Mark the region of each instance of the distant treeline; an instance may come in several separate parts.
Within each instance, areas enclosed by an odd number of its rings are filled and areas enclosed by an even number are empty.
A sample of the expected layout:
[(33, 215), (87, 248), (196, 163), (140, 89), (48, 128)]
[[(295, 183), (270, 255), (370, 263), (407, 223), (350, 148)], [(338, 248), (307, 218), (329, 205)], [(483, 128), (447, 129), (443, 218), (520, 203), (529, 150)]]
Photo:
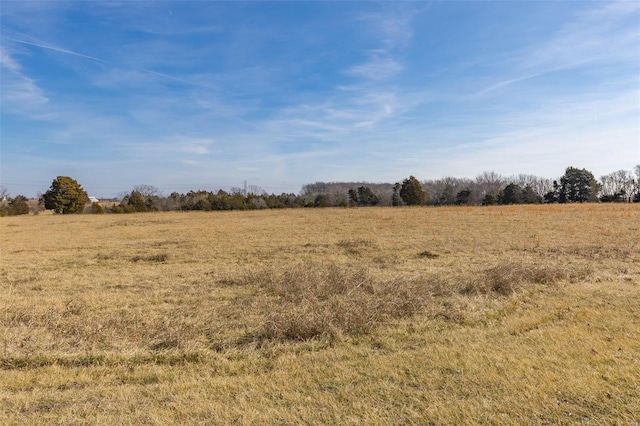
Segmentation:
[[(190, 191), (185, 194), (174, 192), (167, 196), (151, 185), (137, 185), (131, 192), (123, 194), (116, 203), (106, 206), (96, 202), (90, 203), (86, 193), (77, 181), (65, 176), (57, 177), (47, 192), (42, 195), (39, 206), (61, 213), (125, 213), (154, 211), (225, 210), (241, 210), (299, 208), (421, 205), (436, 206), (459, 205), (497, 205), (588, 202), (640, 202), (640, 164), (631, 171), (621, 170), (602, 176), (598, 181), (589, 170), (568, 167), (563, 176), (555, 180), (524, 174), (505, 177), (493, 172), (483, 172), (474, 179), (449, 177), (435, 180), (419, 181), (413, 176), (396, 183), (338, 182), (317, 182), (304, 185), (299, 193), (269, 194), (258, 186), (252, 185), (246, 189), (234, 188), (229, 191)], [(6, 189), (0, 187), (0, 217), (38, 212), (38, 207), (27, 205), (27, 199), (20, 195), (9, 197)]]
[(299, 193), (268, 194), (258, 186), (252, 186), (247, 191), (237, 188), (230, 191), (191, 191), (185, 194), (175, 192), (167, 196), (161, 196), (156, 188), (146, 185), (135, 187), (133, 191), (123, 196), (121, 202), (106, 210), (115, 213), (181, 210), (242, 210), (317, 207), (352, 207), (418, 205), (440, 206), (449, 205), (492, 205), (591, 202), (640, 202), (640, 166), (635, 166), (635, 172), (621, 170), (601, 177), (598, 182), (588, 170), (569, 167), (561, 178), (554, 180), (526, 174), (505, 177), (493, 172), (483, 172), (474, 179), (450, 177), (419, 182), (412, 176), (399, 183), (333, 182), (317, 182), (304, 185)]

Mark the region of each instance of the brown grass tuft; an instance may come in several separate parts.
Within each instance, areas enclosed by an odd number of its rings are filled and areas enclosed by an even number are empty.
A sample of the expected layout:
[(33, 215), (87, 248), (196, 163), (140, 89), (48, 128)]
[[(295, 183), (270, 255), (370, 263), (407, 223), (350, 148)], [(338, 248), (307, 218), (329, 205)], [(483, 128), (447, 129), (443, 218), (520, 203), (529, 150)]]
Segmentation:
[(422, 287), (424, 291), (420, 292), (417, 285), (396, 281), (379, 281), (374, 279), (366, 269), (335, 264), (300, 264), (283, 271), (269, 270), (249, 274), (245, 278), (245, 284), (262, 286), (267, 292), (275, 297), (272, 304), (272, 310), (267, 316), (263, 325), (254, 337), (261, 339), (294, 340), (298, 341), (319, 338), (334, 339), (338, 334), (357, 335), (367, 333), (375, 326), (390, 319), (407, 318), (418, 312), (427, 302), (430, 292), (426, 285)]
[(373, 240), (364, 238), (354, 238), (350, 239), (343, 239), (337, 242), (336, 245), (344, 250), (346, 254), (351, 255), (361, 255), (364, 249), (375, 246)]
[(462, 289), (462, 294), (488, 294), (492, 293), (505, 296), (510, 295), (531, 285), (539, 284), (546, 285), (554, 284), (560, 281), (574, 281), (586, 278), (591, 272), (590, 268), (581, 267), (573, 269), (567, 268), (561, 268), (550, 266), (526, 265), (511, 263), (505, 263), (488, 268), (482, 272), (478, 278), (467, 283)]
[(161, 254), (145, 255), (136, 255), (131, 258), (131, 261), (134, 262), (144, 261), (145, 262), (166, 262), (169, 258), (169, 254), (167, 253), (159, 253)]
[(440, 256), (438, 254), (428, 250), (426, 250), (419, 253), (418, 256), (422, 258), (433, 259), (437, 258)]

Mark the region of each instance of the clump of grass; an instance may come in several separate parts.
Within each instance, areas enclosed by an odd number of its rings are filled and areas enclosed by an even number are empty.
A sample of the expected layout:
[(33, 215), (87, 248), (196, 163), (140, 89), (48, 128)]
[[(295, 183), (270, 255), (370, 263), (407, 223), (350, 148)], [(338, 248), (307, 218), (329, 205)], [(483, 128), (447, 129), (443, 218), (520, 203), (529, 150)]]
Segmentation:
[(418, 256), (422, 258), (426, 258), (431, 259), (437, 258), (440, 256), (436, 253), (432, 252), (428, 250), (425, 250), (418, 254)]
[(134, 262), (144, 261), (147, 262), (157, 262), (159, 263), (167, 261), (169, 258), (169, 254), (165, 253), (159, 253), (161, 254), (145, 255), (136, 255), (131, 258), (131, 261)]
[(361, 253), (362, 248), (370, 247), (374, 245), (373, 240), (364, 238), (354, 238), (350, 239), (343, 239), (337, 242), (336, 245), (341, 248), (344, 249), (347, 254), (357, 255)]
[(336, 245), (343, 248), (353, 248), (364, 247), (373, 245), (373, 241), (371, 239), (361, 238), (353, 238), (351, 239), (343, 239), (337, 242)]
[(207, 358), (207, 353), (200, 351), (192, 351), (174, 352), (167, 351), (163, 352), (126, 354), (98, 354), (89, 352), (81, 354), (66, 355), (44, 354), (39, 354), (27, 356), (18, 356), (12, 357), (0, 356), (0, 370), (23, 370), (54, 366), (69, 368), (90, 367), (98, 366), (115, 368), (140, 366), (153, 364), (158, 365), (170, 365), (174, 366), (204, 362)]
[(464, 294), (495, 294), (504, 296), (510, 295), (531, 285), (541, 284), (542, 285), (551, 285), (563, 280), (570, 281), (574, 281), (586, 278), (592, 271), (586, 268), (577, 268), (573, 269), (550, 266), (538, 265), (524, 265), (512, 263), (506, 263), (504, 264), (496, 265), (486, 269), (480, 274), (478, 278), (467, 283), (460, 291)]
[(429, 288), (418, 283), (388, 282), (378, 282), (363, 268), (331, 264), (298, 265), (283, 271), (268, 270), (247, 275), (243, 280), (260, 286), (273, 296), (271, 311), (266, 317), (264, 323), (254, 337), (260, 340), (267, 339), (300, 341), (318, 338), (332, 339), (341, 334), (352, 335), (360, 335), (368, 332), (377, 325), (388, 320), (412, 316), (422, 309), (428, 301), (430, 294)]
[(96, 259), (99, 260), (112, 260), (116, 258), (115, 254), (111, 253), (99, 253), (96, 255)]

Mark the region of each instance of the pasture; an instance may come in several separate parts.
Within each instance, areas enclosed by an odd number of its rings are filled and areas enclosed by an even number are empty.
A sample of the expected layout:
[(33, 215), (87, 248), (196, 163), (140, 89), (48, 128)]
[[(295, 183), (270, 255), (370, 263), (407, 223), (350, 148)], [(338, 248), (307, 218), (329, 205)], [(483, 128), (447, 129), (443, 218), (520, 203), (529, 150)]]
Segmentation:
[(638, 424), (640, 414), (640, 204), (587, 204), (488, 207), (305, 209), (235, 212), (152, 213), (124, 215), (42, 215), (0, 218), (0, 424), (502, 424)]

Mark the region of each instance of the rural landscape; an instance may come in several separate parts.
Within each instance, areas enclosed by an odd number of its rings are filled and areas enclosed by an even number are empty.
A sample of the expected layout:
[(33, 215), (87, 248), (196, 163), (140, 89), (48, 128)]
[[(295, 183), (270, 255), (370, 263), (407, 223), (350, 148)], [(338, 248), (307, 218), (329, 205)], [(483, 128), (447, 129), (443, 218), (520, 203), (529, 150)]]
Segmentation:
[(0, 426), (164, 425), (640, 425), (640, 1), (274, 1), (154, 0), (136, 1), (0, 0)]
[(163, 212), (123, 215), (65, 215), (45, 213), (0, 219), (1, 261), (0, 324), (0, 418), (3, 424), (633, 424), (640, 418), (637, 390), (640, 386), (640, 205), (635, 203), (546, 204), (542, 205), (296, 209), (213, 212)]

